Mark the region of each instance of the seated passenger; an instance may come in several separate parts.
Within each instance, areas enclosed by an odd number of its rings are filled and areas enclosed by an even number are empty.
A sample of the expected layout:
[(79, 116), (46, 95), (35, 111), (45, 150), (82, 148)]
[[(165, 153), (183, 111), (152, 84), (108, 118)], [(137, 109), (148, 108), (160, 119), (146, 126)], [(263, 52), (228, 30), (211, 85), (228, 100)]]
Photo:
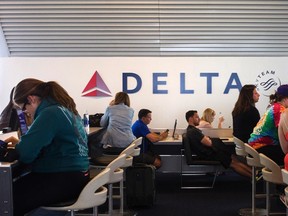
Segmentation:
[(239, 95), (232, 112), (233, 124), (233, 136), (234, 136), (241, 140), (245, 143), (247, 143), (251, 133), (253, 132), (253, 128), (255, 127), (258, 122), (260, 118), (259, 110), (255, 107), (255, 103), (257, 103), (259, 99), (260, 95), (257, 91), (256, 87), (255, 85), (247, 84), (242, 87)]
[(243, 176), (251, 178), (252, 176), (252, 172), (251, 168), (237, 159), (236, 155), (232, 154), (224, 143), (219, 139), (211, 139), (207, 136), (204, 135), (200, 129), (196, 128), (199, 124), (200, 120), (199, 116), (196, 110), (191, 110), (186, 113), (186, 119), (188, 123), (187, 129), (186, 136), (191, 145), (193, 145), (193, 149), (196, 150), (196, 154), (204, 159), (210, 160), (214, 160), (218, 161), (226, 168), (231, 168), (238, 173)]
[(280, 144), (278, 134), (278, 130), (279, 122), (281, 117), (281, 113), (283, 113), (288, 106), (288, 85), (280, 85), (274, 95), (270, 95), (270, 106), (265, 113), (261, 118), (253, 130), (248, 141), (249, 145), (251, 145), (258, 152), (263, 154), (270, 158), (280, 166), (284, 164), (284, 159), (285, 155), (282, 150)]
[[(199, 126), (196, 127), (200, 128), (213, 128), (212, 123), (214, 121), (215, 117), (216, 114), (214, 110), (210, 108), (206, 108), (208, 109), (205, 109), (202, 116), (200, 120)], [(224, 117), (222, 116), (220, 116), (218, 120), (218, 128), (222, 128), (222, 124), (224, 121)]]
[(110, 103), (101, 119), (100, 124), (103, 127), (108, 128), (103, 136), (101, 143), (103, 144), (104, 151), (102, 152), (109, 154), (118, 154), (122, 152), (135, 138), (131, 129), (133, 116), (135, 111), (130, 107), (130, 100), (128, 94), (124, 92), (118, 92), (116, 95), (114, 100)]
[[(14, 88), (13, 87), (10, 93), (10, 101), (1, 113), (0, 116), (0, 130), (2, 130), (5, 128), (10, 128), (11, 131), (18, 131), (20, 126), (17, 112), (15, 106), (14, 108), (13, 99)], [(32, 122), (31, 115), (28, 113), (24, 112), (25, 116), (26, 123), (29, 127), (30, 126)]]
[(163, 132), (159, 134), (150, 131), (147, 125), (151, 122), (152, 118), (151, 114), (152, 112), (150, 110), (146, 109), (141, 109), (138, 114), (138, 120), (132, 125), (132, 129), (133, 133), (137, 138), (142, 137), (143, 137), (142, 143), (140, 147), (141, 148), (141, 152), (139, 156), (135, 157), (134, 156), (133, 162), (136, 163), (140, 163), (151, 164), (155, 166), (156, 168), (160, 168), (161, 166), (161, 159), (159, 155), (154, 154), (151, 148), (153, 144), (154, 143), (164, 139), (168, 136), (168, 131)]
[(18, 140), (14, 137), (7, 138), (6, 142), (13, 142), (18, 153), (20, 162), (31, 166), (31, 172), (14, 182), (13, 187), (13, 196), (14, 216), (22, 216), (34, 209), (42, 206), (46, 206), (60, 202), (64, 202), (78, 197), (83, 188), (89, 180), (89, 164), (88, 157), (87, 136), (81, 118), (78, 113), (74, 100), (68, 94), (65, 89), (55, 82), (45, 82), (35, 79), (29, 78), (21, 81), (15, 88), (13, 99), (14, 105), (31, 115), (34, 120), (28, 132)]

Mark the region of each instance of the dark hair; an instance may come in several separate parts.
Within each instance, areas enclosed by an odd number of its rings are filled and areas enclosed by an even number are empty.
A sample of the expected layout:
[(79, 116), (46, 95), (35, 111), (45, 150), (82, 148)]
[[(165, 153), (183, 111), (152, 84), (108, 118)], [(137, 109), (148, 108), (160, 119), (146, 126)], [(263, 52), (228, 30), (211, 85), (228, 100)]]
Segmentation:
[(235, 116), (242, 112), (245, 112), (249, 110), (251, 106), (255, 106), (255, 102), (253, 98), (253, 92), (255, 88), (256, 90), (256, 86), (252, 84), (248, 84), (246, 85), (245, 85), (241, 88), (240, 93), (236, 102), (234, 108), (232, 112), (232, 116)]
[(130, 100), (128, 94), (124, 92), (118, 92), (115, 97), (114, 102), (115, 105), (122, 103), (123, 103), (129, 107), (130, 107)]
[[(13, 114), (14, 105), (13, 102), (13, 95), (15, 87), (13, 87), (10, 93), (10, 100), (9, 102), (1, 113), (0, 116), (0, 130), (1, 130), (5, 127), (6, 127), (10, 126), (11, 128), (10, 122), (11, 124), (11, 118)], [(10, 129), (17, 130), (18, 128), (18, 126)]]
[(276, 102), (282, 101), (283, 99), (288, 98), (288, 85), (286, 84), (282, 85), (280, 85), (275, 93), (276, 94), (271, 94), (269, 98), (270, 98), (270, 105), (271, 105)]
[(138, 113), (138, 119), (142, 119), (142, 117), (146, 117), (149, 113), (151, 113), (153, 112), (147, 109), (141, 109)]
[(190, 110), (186, 112), (185, 117), (187, 122), (189, 122), (189, 118), (194, 116), (195, 112), (196, 113), (198, 112), (195, 110)]
[(74, 101), (69, 95), (65, 89), (57, 83), (53, 81), (45, 82), (36, 79), (30, 78), (23, 80), (19, 82), (15, 88), (13, 97), (14, 103), (18, 104), (27, 103), (27, 97), (30, 95), (38, 96), (42, 99), (47, 99), (47, 100), (51, 99), (56, 101), (57, 102), (62, 106), (67, 108), (68, 109), (76, 115), (78, 115), (78, 111), (76, 109), (76, 105)]

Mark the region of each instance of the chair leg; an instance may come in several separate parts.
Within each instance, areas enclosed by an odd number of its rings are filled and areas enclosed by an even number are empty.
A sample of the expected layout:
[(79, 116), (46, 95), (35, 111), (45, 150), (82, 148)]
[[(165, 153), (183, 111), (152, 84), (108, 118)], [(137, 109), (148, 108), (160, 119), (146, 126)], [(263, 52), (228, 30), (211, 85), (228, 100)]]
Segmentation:
[(120, 193), (120, 214), (123, 214), (124, 210), (124, 183), (123, 178), (120, 182), (120, 189), (119, 187)]
[(256, 174), (256, 170), (254, 166), (252, 166), (252, 214), (256, 213), (255, 212), (255, 202), (256, 186), (256, 182), (255, 178)]
[(266, 212), (267, 216), (269, 216), (270, 212), (270, 185), (268, 181), (266, 181)]
[(109, 204), (108, 210), (108, 214), (111, 215), (112, 215), (113, 209), (113, 185), (111, 184), (109, 184), (109, 193), (108, 204), (109, 202), (108, 206)]
[(98, 216), (98, 206), (95, 206), (93, 209), (93, 216)]

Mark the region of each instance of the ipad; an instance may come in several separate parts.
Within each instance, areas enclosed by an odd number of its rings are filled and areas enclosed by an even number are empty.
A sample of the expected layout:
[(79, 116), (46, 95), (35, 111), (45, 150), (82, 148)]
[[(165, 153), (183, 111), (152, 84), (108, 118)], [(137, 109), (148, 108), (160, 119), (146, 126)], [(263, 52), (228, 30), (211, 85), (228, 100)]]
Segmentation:
[(18, 109), (17, 108), (17, 112), (19, 123), (20, 132), (21, 136), (27, 133), (28, 129), (27, 122), (26, 124), (25, 114), (22, 110)]

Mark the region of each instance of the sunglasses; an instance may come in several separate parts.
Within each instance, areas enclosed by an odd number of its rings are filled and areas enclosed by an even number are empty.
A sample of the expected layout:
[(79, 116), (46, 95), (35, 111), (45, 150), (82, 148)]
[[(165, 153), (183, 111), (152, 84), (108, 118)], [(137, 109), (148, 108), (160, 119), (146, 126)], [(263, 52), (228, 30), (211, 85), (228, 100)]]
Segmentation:
[(26, 105), (30, 104), (28, 100), (26, 100), (26, 101), (23, 105), (22, 110), (23, 112), (26, 111)]

